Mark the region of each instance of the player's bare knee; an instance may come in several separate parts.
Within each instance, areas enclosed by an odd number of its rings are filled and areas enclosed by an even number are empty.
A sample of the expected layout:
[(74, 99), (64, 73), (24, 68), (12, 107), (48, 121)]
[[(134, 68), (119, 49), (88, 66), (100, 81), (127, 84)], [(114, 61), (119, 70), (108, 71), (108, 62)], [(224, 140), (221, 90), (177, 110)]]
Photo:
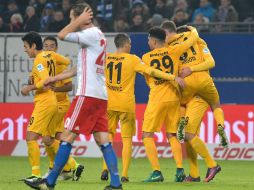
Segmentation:
[(44, 146), (49, 146), (54, 142), (54, 138), (52, 138), (48, 136), (45, 136), (42, 138), (42, 142), (46, 145)]
[(61, 134), (63, 133), (59, 132), (57, 134), (56, 132), (55, 139), (60, 141), (61, 139)]
[(142, 139), (147, 138), (153, 138), (154, 137), (154, 133), (152, 132), (143, 132), (142, 135)]
[(217, 108), (220, 108), (221, 107), (220, 102), (219, 100), (218, 102), (212, 105), (211, 104), (211, 108), (213, 111)]
[(186, 131), (185, 136), (185, 140), (187, 141), (191, 141), (196, 135), (195, 134), (187, 133)]
[(27, 131), (26, 135), (26, 139), (27, 143), (29, 141), (34, 141), (38, 140), (38, 139), (40, 135), (36, 133), (29, 131)]
[(97, 145), (101, 145), (105, 144), (109, 142), (109, 133), (107, 132), (97, 132), (93, 134), (94, 136), (95, 142), (96, 140)]
[(68, 130), (64, 130), (64, 131), (61, 135), (61, 136), (60, 140), (66, 142), (70, 143), (71, 144), (72, 144), (78, 135)]

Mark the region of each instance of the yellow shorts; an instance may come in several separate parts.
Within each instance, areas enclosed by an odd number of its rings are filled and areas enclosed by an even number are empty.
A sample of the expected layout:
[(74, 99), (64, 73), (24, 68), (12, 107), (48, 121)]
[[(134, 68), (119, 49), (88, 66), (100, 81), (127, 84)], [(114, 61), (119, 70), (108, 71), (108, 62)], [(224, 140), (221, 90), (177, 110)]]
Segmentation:
[(201, 122), (204, 115), (206, 111), (209, 106), (208, 103), (201, 98), (197, 96), (191, 99), (191, 100), (186, 106), (186, 111), (185, 116), (189, 118), (188, 123), (185, 129), (185, 132), (198, 135), (199, 134)]
[(160, 132), (163, 124), (165, 125), (165, 131), (168, 133), (176, 133), (177, 129), (177, 125), (179, 121), (180, 115), (180, 102), (178, 101), (171, 101), (169, 102), (148, 102), (144, 115), (144, 120), (142, 128), (143, 133), (144, 132)]
[(210, 73), (204, 72), (196, 72), (192, 74), (184, 79), (186, 84), (186, 88), (183, 90), (182, 95), (181, 104), (184, 105), (188, 103), (195, 95), (199, 95), (201, 97), (211, 106), (218, 104), (220, 100), (218, 92), (212, 79), (209, 74)]
[(35, 107), (31, 116), (28, 127), (28, 131), (36, 133), (41, 135), (42, 136), (50, 136), (54, 137), (54, 134), (51, 134), (51, 128), (54, 128), (55, 126), (54, 118), (57, 112), (57, 106), (53, 105), (49, 106), (43, 106), (35, 105)]
[(135, 113), (125, 112), (115, 111), (109, 110), (107, 111), (108, 119), (108, 131), (114, 135), (116, 133), (116, 129), (118, 125), (119, 120), (120, 121), (121, 129), (121, 136), (124, 138), (128, 138), (134, 136), (136, 132), (136, 120)]
[(69, 104), (63, 105), (58, 105), (58, 111), (54, 118), (54, 122), (56, 123), (54, 131), (51, 132), (59, 133), (63, 132), (64, 128), (64, 117), (68, 110), (70, 106), (70, 102)]

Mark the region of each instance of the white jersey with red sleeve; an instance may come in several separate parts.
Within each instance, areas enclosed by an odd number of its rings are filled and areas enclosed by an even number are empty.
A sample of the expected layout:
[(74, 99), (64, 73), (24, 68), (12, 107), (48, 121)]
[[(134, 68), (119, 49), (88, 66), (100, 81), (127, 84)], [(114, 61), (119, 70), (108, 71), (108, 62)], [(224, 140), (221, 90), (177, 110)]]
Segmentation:
[(66, 41), (74, 42), (79, 44), (78, 60), (77, 65), (77, 89), (76, 96), (85, 96), (92, 97), (100, 99), (107, 100), (107, 93), (105, 83), (104, 68), (106, 52), (106, 39), (104, 35), (98, 27), (92, 27), (78, 32), (69, 33), (65, 38), (65, 42)]

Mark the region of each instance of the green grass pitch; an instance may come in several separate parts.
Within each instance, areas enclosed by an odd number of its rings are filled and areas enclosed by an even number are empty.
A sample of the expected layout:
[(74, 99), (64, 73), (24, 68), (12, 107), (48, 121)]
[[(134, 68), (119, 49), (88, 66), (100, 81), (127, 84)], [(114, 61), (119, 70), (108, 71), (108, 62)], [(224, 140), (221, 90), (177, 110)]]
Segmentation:
[[(150, 165), (146, 159), (134, 159), (130, 168), (129, 176), (130, 178), (130, 182), (123, 185), (124, 190), (254, 190), (254, 166), (253, 161), (217, 161), (222, 166), (222, 170), (211, 183), (177, 183), (173, 182), (175, 171), (175, 165), (172, 159), (160, 159), (161, 166), (165, 181), (162, 183), (142, 183), (141, 181), (148, 177), (148, 176), (151, 171)], [(0, 190), (27, 190), (31, 189), (17, 179), (21, 178), (30, 175), (30, 168), (26, 157), (0, 157)], [(109, 183), (100, 181), (100, 176), (102, 164), (101, 159), (83, 158), (78, 158), (77, 161), (85, 165), (85, 172), (84, 172), (81, 180), (77, 182), (69, 181), (58, 181), (56, 188), (56, 190), (101, 190)], [(46, 172), (48, 162), (46, 158), (42, 158), (41, 163), (42, 173)], [(206, 172), (206, 168), (203, 161), (199, 161), (200, 165), (201, 177), (203, 178)], [(188, 172), (188, 167), (186, 159), (185, 164), (186, 172)], [(119, 161), (119, 167), (121, 170), (121, 164)]]

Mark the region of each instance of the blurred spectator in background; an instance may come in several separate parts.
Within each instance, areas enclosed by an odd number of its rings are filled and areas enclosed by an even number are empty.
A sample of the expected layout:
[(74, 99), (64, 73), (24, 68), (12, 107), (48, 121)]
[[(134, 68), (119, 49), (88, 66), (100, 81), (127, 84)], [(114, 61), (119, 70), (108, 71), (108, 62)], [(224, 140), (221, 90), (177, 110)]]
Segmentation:
[(143, 32), (145, 31), (145, 27), (143, 23), (144, 23), (144, 19), (142, 15), (140, 14), (135, 14), (137, 15), (133, 15), (132, 22), (133, 23), (130, 28), (130, 32)]
[(210, 1), (211, 0), (200, 0), (200, 4), (199, 8), (197, 8), (194, 12), (192, 16), (192, 21), (194, 21), (197, 15), (202, 14), (204, 18), (205, 17), (209, 19), (209, 21), (213, 21), (214, 19), (215, 14), (215, 10), (212, 5)]
[(147, 22), (147, 28), (150, 28), (156, 26), (160, 26), (161, 24), (164, 20), (165, 19), (161, 16), (163, 15), (158, 14), (155, 14), (151, 17), (153, 18), (150, 18)]
[(47, 0), (39, 0), (35, 1), (36, 3), (32, 5), (36, 8), (36, 13), (39, 19), (41, 16), (42, 16), (44, 8), (47, 3)]
[(20, 13), (16, 13), (12, 15), (10, 19), (10, 23), (9, 28), (10, 26), (10, 32), (23, 32), (23, 19)]
[(136, 15), (141, 15), (144, 22), (145, 22), (149, 19), (150, 15), (149, 9), (147, 5), (141, 0), (134, 0), (133, 3), (131, 10), (131, 17), (133, 21), (133, 17)]
[(24, 24), (23, 30), (24, 28), (24, 32), (34, 31), (39, 32), (40, 30), (40, 21), (35, 13), (35, 8), (31, 6), (28, 6), (26, 10), (26, 14), (24, 19), (24, 23), (23, 26)]
[(188, 22), (188, 15), (184, 10), (180, 9), (178, 11), (177, 9), (172, 19), (175, 23), (177, 27), (184, 25), (186, 25)]
[(236, 10), (232, 4), (231, 5), (231, 0), (221, 0), (220, 3), (221, 3), (216, 13), (215, 21), (222, 22), (234, 22), (238, 21), (238, 14)]
[(167, 0), (156, 0), (156, 3), (154, 13), (160, 14), (162, 17), (170, 19), (168, 18), (171, 18), (173, 15), (173, 7), (169, 6), (165, 3), (167, 3)]
[(54, 5), (50, 3), (48, 3), (45, 5), (45, 9), (44, 7), (43, 12), (40, 23), (40, 31), (42, 32), (46, 32), (48, 31), (48, 27), (51, 22), (53, 21), (54, 9)]
[(18, 6), (15, 0), (9, 0), (7, 4), (7, 9), (8, 9), (4, 14), (4, 21), (7, 23), (11, 22), (10, 21), (11, 16), (16, 13), (20, 13), (19, 12)]
[(96, 9), (96, 18), (99, 23), (101, 27), (102, 31), (113, 31), (113, 7), (112, 0), (98, 0), (97, 6)]
[(71, 3), (70, 0), (62, 0), (61, 7), (62, 10), (64, 15), (64, 19), (68, 24), (69, 22), (69, 15), (71, 7)]
[(58, 10), (54, 12), (54, 20), (50, 23), (49, 24), (48, 28), (48, 32), (58, 32), (62, 29), (67, 25), (67, 22), (65, 21), (63, 12), (64, 11)]
[(124, 32), (129, 31), (129, 26), (124, 17), (121, 17), (117, 18), (114, 22), (114, 32)]
[(9, 28), (7, 24), (5, 24), (3, 19), (0, 15), (0, 32), (9, 32)]
[(189, 19), (192, 13), (192, 10), (189, 9), (188, 4), (186, 0), (177, 0), (176, 5), (174, 8), (174, 13), (175, 15), (176, 11), (181, 10), (185, 12), (185, 16), (188, 20)]
[(204, 14), (197, 14), (194, 19), (194, 20), (193, 24), (194, 22), (196, 29), (197, 27), (198, 32), (209, 32), (209, 26), (204, 24), (208, 24), (209, 23), (209, 19), (206, 17), (202, 15)]
[(237, 10), (239, 14), (239, 19), (240, 21), (244, 21), (245, 19), (250, 20), (251, 20), (252, 17), (253, 19), (254, 11), (254, 0), (239, 0), (235, 2), (234, 1), (234, 6)]
[(121, 17), (125, 17), (124, 18), (127, 22), (128, 16), (128, 15), (130, 8), (130, 1), (128, 0), (113, 0), (113, 15), (114, 19), (117, 19)]

